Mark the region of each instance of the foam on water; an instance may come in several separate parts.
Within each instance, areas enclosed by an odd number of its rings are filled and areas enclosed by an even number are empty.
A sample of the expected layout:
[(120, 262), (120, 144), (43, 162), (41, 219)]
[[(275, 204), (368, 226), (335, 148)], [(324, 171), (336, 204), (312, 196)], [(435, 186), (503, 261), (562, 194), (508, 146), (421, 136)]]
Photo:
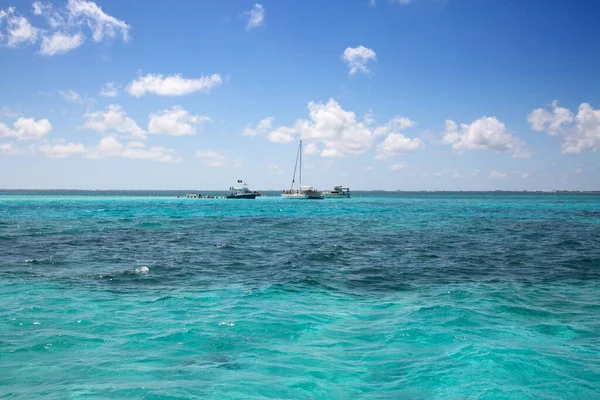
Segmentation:
[(228, 200), (198, 201), (146, 195), (115, 196), (59, 194), (0, 195), (0, 397), (33, 398), (477, 398), (600, 398), (600, 241), (600, 197), (591, 195), (479, 194), (384, 194), (300, 204), (263, 196), (252, 203)]

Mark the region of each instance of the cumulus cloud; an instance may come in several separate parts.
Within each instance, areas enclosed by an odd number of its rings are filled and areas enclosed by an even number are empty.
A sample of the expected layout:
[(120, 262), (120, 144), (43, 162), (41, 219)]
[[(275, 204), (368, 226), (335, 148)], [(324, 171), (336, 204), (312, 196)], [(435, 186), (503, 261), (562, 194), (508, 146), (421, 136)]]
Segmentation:
[(13, 137), (19, 140), (38, 140), (43, 138), (51, 131), (52, 127), (49, 121), (45, 119), (36, 120), (32, 118), (27, 118), (19, 117), (13, 124), (13, 128), (8, 127), (7, 125), (0, 123), (0, 137)]
[(14, 48), (18, 47), (19, 45), (28, 43), (31, 44), (36, 42), (38, 38), (40, 30), (31, 25), (28, 19), (18, 14), (13, 6), (4, 10), (0, 10), (0, 43), (4, 44), (9, 47)]
[(71, 35), (60, 32), (56, 32), (52, 35), (43, 37), (41, 45), (40, 52), (42, 55), (53, 56), (51, 55), (66, 53), (82, 45), (84, 41), (84, 38), (82, 34), (78, 33)]
[(370, 61), (376, 61), (376, 53), (372, 49), (365, 47), (363, 45), (353, 48), (349, 47), (345, 49), (342, 57), (343, 61), (347, 63), (350, 69), (349, 74), (352, 75), (357, 72), (368, 73), (369, 69), (367, 65)]
[(541, 108), (534, 110), (528, 115), (528, 121), (534, 131), (544, 131), (551, 136), (563, 136), (562, 153), (581, 153), (589, 151), (598, 151), (600, 148), (600, 109), (594, 109), (590, 104), (586, 103), (581, 104), (576, 115), (569, 110), (558, 106), (558, 101), (553, 101), (550, 112)]
[(245, 128), (242, 134), (246, 136), (250, 136), (263, 135), (267, 134), (272, 127), (274, 119), (273, 117), (268, 117), (261, 120), (254, 128), (250, 125)]
[(127, 116), (127, 115), (120, 105), (116, 104), (111, 104), (106, 112), (93, 112), (84, 114), (84, 118), (86, 119), (84, 126), (89, 129), (104, 133), (109, 132), (114, 132), (131, 135), (132, 137), (145, 138), (146, 134), (144, 130), (140, 128), (134, 120)]
[(222, 167), (226, 165), (227, 159), (225, 155), (221, 152), (213, 150), (198, 150), (196, 153), (196, 157), (202, 159), (205, 166), (210, 167), (217, 168)]
[(264, 17), (265, 11), (264, 7), (260, 4), (254, 4), (253, 8), (248, 11), (243, 13), (243, 17), (247, 20), (247, 24), (246, 29), (250, 29), (258, 27), (262, 25), (264, 21)]
[(131, 96), (140, 97), (146, 94), (153, 94), (165, 96), (180, 96), (189, 94), (197, 91), (204, 92), (208, 92), (214, 87), (219, 85), (223, 82), (219, 74), (215, 74), (194, 79), (187, 79), (178, 74), (166, 76), (159, 74), (147, 74), (131, 82), (127, 87), (127, 91)]
[(423, 142), (417, 138), (409, 138), (400, 133), (390, 133), (382, 143), (377, 146), (377, 158), (384, 159), (389, 156), (404, 154), (414, 152), (423, 147)]
[[(368, 121), (358, 121), (354, 112), (344, 110), (333, 98), (326, 103), (309, 102), (308, 109), (310, 119), (298, 119), (292, 127), (285, 126), (277, 127), (266, 136), (267, 140), (279, 143), (289, 143), (297, 139), (304, 139), (308, 146), (312, 143), (317, 144), (322, 148), (320, 155), (324, 157), (341, 157), (351, 154), (359, 154), (363, 153), (372, 147), (374, 139), (380, 135), (391, 134), (403, 136), (397, 132), (398, 129), (412, 127), (415, 123), (404, 117), (395, 117), (385, 125), (375, 126), (370, 115), (366, 116)], [(401, 152), (397, 144), (399, 136), (392, 136), (382, 150), (389, 150), (390, 155)], [(408, 143), (406, 150), (410, 151), (421, 146), (421, 141), (417, 139), (407, 139)], [(413, 149), (407, 150), (411, 145)]]
[(486, 150), (496, 152), (503, 152), (511, 154), (515, 158), (523, 158), (530, 157), (530, 154), (526, 147), (525, 141), (520, 138), (514, 136), (506, 130), (505, 124), (494, 117), (483, 117), (474, 121), (470, 124), (461, 124), (460, 127), (452, 120), (446, 120), (446, 126), (445, 133), (443, 137), (443, 143), (447, 144), (451, 144), (454, 149), (459, 150)]
[(109, 82), (104, 85), (99, 94), (100, 96), (107, 97), (117, 97), (119, 93), (119, 86), (112, 82)]
[(202, 115), (193, 115), (179, 106), (173, 106), (172, 109), (162, 110), (157, 113), (153, 113), (149, 115), (150, 120), (148, 126), (148, 133), (153, 134), (165, 134), (173, 136), (177, 136), (194, 135), (196, 132), (196, 128), (204, 122), (212, 120), (208, 116)]
[(46, 155), (51, 158), (64, 158), (75, 155), (80, 155), (85, 153), (85, 148), (83, 144), (79, 143), (68, 143), (66, 144), (56, 144), (54, 145), (46, 144), (40, 147), (39, 150)]
[(117, 138), (113, 136), (108, 136), (101, 139), (95, 148), (91, 149), (87, 154), (88, 158), (97, 159), (107, 157), (120, 157), (134, 159), (138, 159), (162, 162), (167, 162), (174, 163), (182, 161), (176, 154), (174, 150), (163, 147), (147, 147), (144, 143), (137, 141), (132, 141), (125, 145)]
[(507, 173), (499, 171), (493, 170), (489, 173), (488, 179), (499, 180), (504, 179), (507, 175)]

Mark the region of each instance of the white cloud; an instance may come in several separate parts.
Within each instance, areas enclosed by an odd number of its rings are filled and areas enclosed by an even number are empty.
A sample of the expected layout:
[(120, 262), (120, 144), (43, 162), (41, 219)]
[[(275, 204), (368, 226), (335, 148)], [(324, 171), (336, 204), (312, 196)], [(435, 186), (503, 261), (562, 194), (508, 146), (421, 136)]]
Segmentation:
[(16, 13), (15, 7), (10, 7), (5, 10), (0, 10), (0, 23), (3, 23), (6, 19), (5, 27), (0, 26), (0, 43), (5, 43), (8, 47), (15, 48), (22, 44), (27, 43), (33, 44), (37, 41), (40, 30), (31, 25), (28, 19)]
[(310, 143), (306, 145), (303, 150), (303, 154), (308, 155), (315, 154), (319, 152), (318, 146), (314, 143)]
[(353, 48), (349, 47), (345, 49), (342, 59), (347, 63), (350, 69), (349, 74), (352, 75), (358, 72), (368, 73), (369, 71), (367, 63), (372, 60), (376, 60), (376, 53), (372, 49), (365, 47), (363, 45)]
[(148, 133), (153, 134), (165, 134), (175, 136), (194, 135), (198, 126), (204, 122), (212, 120), (208, 116), (200, 115), (193, 115), (179, 106), (173, 106), (172, 109), (162, 110), (157, 113), (153, 113), (149, 115), (150, 120), (148, 126)]
[(99, 94), (100, 96), (107, 97), (117, 97), (119, 92), (119, 86), (112, 82), (109, 82), (104, 85)]
[(102, 41), (105, 37), (112, 38), (119, 34), (124, 41), (128, 41), (130, 26), (123, 21), (116, 18), (105, 13), (97, 4), (92, 1), (78, 0), (69, 0), (67, 6), (67, 11), (70, 18), (79, 23), (86, 24), (93, 33), (93, 39), (97, 42)]
[(514, 136), (506, 130), (505, 124), (501, 122), (494, 117), (483, 117), (474, 121), (470, 124), (460, 124), (460, 130), (458, 126), (453, 120), (446, 120), (446, 127), (443, 142), (446, 144), (451, 144), (454, 149), (459, 150), (485, 150), (510, 153), (515, 158), (525, 158), (531, 156), (526, 147), (526, 143), (520, 138)]
[(532, 111), (528, 117), (528, 121), (534, 131), (543, 131), (552, 136), (563, 136), (562, 153), (582, 153), (588, 151), (596, 151), (600, 150), (600, 109), (594, 109), (589, 103), (582, 103), (579, 107), (577, 114), (575, 116), (570, 110), (558, 106), (558, 101), (552, 102), (552, 111), (550, 112), (540, 108)]
[(66, 53), (82, 45), (84, 41), (84, 38), (82, 34), (78, 33), (71, 35), (60, 32), (56, 32), (50, 36), (44, 36), (42, 40), (40, 51), (41, 54), (49, 56)]
[(248, 20), (246, 28), (250, 29), (258, 27), (262, 25), (264, 21), (264, 17), (265, 11), (264, 7), (260, 4), (254, 4), (253, 8), (248, 11), (243, 13), (243, 16)]
[(84, 154), (85, 152), (85, 148), (83, 144), (67, 143), (69, 144), (61, 144), (51, 145), (47, 144), (40, 147), (39, 150), (43, 153), (52, 158), (65, 158), (73, 155)]
[(82, 103), (83, 101), (82, 97), (76, 92), (74, 90), (68, 89), (70, 90), (63, 91), (59, 91), (60, 96), (64, 98), (65, 100), (76, 103)]
[(33, 9), (33, 14), (37, 16), (41, 16), (45, 18), (52, 29), (57, 29), (66, 25), (65, 20), (66, 16), (64, 11), (57, 11), (51, 3), (43, 3), (39, 1), (32, 2)]
[(141, 138), (145, 138), (146, 134), (144, 130), (139, 127), (136, 122), (129, 118), (120, 105), (116, 104), (111, 104), (106, 112), (93, 112), (84, 114), (86, 121), (84, 125), (86, 128), (100, 132), (115, 132), (124, 134), (128, 134), (134, 137)]
[(396, 116), (386, 124), (381, 126), (377, 127), (374, 131), (375, 136), (379, 136), (384, 135), (390, 132), (394, 132), (405, 129), (410, 128), (416, 125), (416, 122), (412, 121), (406, 117)]
[(0, 143), (0, 153), (3, 154), (9, 155), (13, 155), (18, 153), (18, 150), (14, 147), (12, 143)]
[(4, 10), (0, 10), (0, 23), (3, 19), (7, 20), (5, 32), (0, 31), (0, 40), (5, 42), (10, 47), (16, 47), (23, 43), (35, 43), (43, 31), (40, 54), (48, 56), (66, 53), (81, 46), (86, 38), (82, 31), (84, 26), (88, 27), (92, 33), (93, 40), (98, 42), (119, 36), (125, 41), (129, 41), (129, 34), (130, 26), (123, 21), (105, 13), (95, 2), (84, 0), (68, 0), (65, 7), (57, 9), (50, 3), (43, 3), (39, 1), (32, 2), (32, 13), (37, 16), (45, 17), (51, 30), (42, 30), (35, 27), (24, 17), (16, 14), (14, 6)]
[(492, 170), (489, 175), (488, 178), (489, 179), (499, 180), (503, 179), (508, 175), (504, 172), (496, 171), (497, 170)]
[(267, 135), (267, 140), (277, 143), (289, 143), (295, 140), (293, 135), (298, 132), (294, 128), (286, 127), (279, 127)]
[(242, 134), (246, 136), (250, 136), (263, 135), (268, 133), (272, 126), (274, 119), (273, 117), (269, 117), (262, 119), (253, 129), (250, 125), (245, 128)]
[(390, 165), (387, 167), (391, 170), (398, 171), (406, 169), (407, 165), (406, 161), (402, 163), (398, 163)]
[(120, 155), (123, 148), (122, 143), (116, 138), (112, 136), (108, 136), (101, 139), (97, 146), (97, 150), (103, 155), (110, 156), (116, 156)]
[[(290, 143), (298, 138), (305, 140), (308, 146), (312, 143), (322, 145), (321, 156), (326, 157), (340, 157), (352, 154), (360, 154), (370, 149), (376, 136), (390, 132), (396, 135), (402, 135), (392, 131), (404, 127), (413, 126), (415, 123), (404, 117), (395, 117), (385, 125), (375, 126), (371, 116), (367, 115), (367, 123), (358, 121), (354, 112), (344, 110), (333, 98), (326, 103), (309, 102), (308, 107), (310, 120), (297, 120), (293, 126), (289, 127), (284, 126), (276, 128), (266, 136), (267, 140), (280, 143)], [(406, 138), (411, 146), (420, 146), (420, 139), (410, 139)], [(390, 143), (397, 138), (392, 136)]]
[(414, 152), (423, 147), (423, 142), (418, 138), (409, 138), (400, 133), (390, 133), (382, 143), (377, 146), (377, 158), (384, 159), (388, 156), (403, 154)]
[(136, 141), (129, 142), (127, 145), (123, 145), (116, 137), (109, 136), (101, 139), (97, 146), (87, 153), (87, 157), (95, 159), (106, 157), (120, 157), (134, 159), (141, 159), (162, 162), (169, 162), (174, 163), (182, 161), (176, 155), (174, 150), (162, 147), (148, 147), (143, 143)]
[(165, 96), (180, 96), (189, 94), (197, 91), (208, 92), (215, 86), (222, 84), (222, 80), (220, 74), (214, 74), (210, 76), (205, 76), (195, 79), (187, 79), (178, 74), (166, 76), (159, 74), (148, 74), (133, 81), (128, 85), (127, 90), (129, 94), (136, 97), (140, 97), (148, 93)]
[(207, 150), (203, 151), (199, 149), (196, 153), (196, 157), (204, 160), (204, 166), (216, 168), (226, 166), (227, 158), (220, 152), (212, 150)]
[(478, 169), (476, 169), (472, 171), (471, 176), (477, 176), (479, 175), (481, 171)]
[(41, 119), (37, 121), (32, 118), (27, 118), (19, 117), (13, 124), (13, 129), (9, 128), (7, 125), (0, 123), (0, 137), (14, 137), (20, 140), (34, 140), (41, 139), (47, 135), (51, 131), (52, 127), (50, 123), (47, 119)]

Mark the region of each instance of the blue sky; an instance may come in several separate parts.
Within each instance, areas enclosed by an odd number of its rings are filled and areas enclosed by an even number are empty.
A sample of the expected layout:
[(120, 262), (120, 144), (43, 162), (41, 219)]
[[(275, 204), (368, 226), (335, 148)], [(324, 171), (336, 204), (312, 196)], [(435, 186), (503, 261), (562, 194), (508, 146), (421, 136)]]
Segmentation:
[(431, 0), (225, 1), (110, 1), (64, 0), (32, 2), (0, 0), (0, 188), (163, 189), (226, 189), (239, 178), (260, 189), (284, 189), (290, 185), (299, 138), (305, 144), (304, 182), (325, 190), (339, 183), (354, 189), (453, 190), (535, 189), (600, 190), (600, 52), (598, 47), (600, 3), (560, 0)]

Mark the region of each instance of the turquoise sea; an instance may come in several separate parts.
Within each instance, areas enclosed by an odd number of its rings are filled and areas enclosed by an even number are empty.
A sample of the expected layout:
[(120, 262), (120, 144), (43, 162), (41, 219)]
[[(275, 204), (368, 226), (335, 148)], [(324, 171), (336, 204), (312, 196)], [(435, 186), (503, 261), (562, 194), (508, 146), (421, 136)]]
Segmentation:
[(298, 201), (280, 199), (276, 193), (253, 200), (178, 199), (175, 192), (37, 192), (1, 191), (0, 196), (0, 398), (73, 399), (93, 398), (204, 399), (359, 399), (524, 399), (600, 399), (600, 195), (591, 194), (362, 192), (349, 199)]

